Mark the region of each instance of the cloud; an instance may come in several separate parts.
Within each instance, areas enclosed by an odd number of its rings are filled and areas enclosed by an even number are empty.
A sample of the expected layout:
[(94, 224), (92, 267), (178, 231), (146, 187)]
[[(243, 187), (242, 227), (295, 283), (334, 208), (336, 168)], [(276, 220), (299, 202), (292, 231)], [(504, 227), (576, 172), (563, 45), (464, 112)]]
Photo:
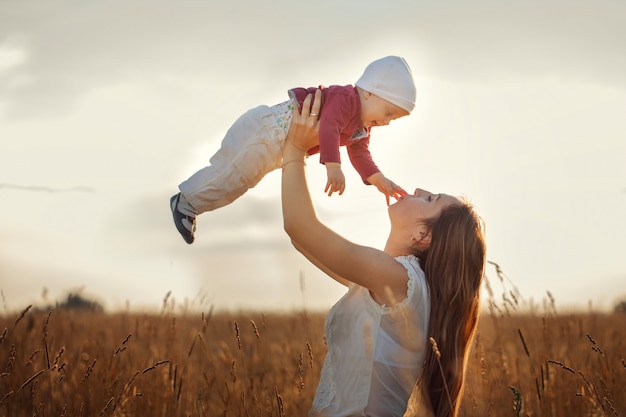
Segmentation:
[[(603, 1), (596, 3), (591, 8), (587, 2), (538, 1), (509, 3), (483, 1), (478, 2), (458, 3), (454, 8), (436, 2), (421, 11), (410, 40), (423, 47), (424, 55), (421, 59), (431, 76), (460, 81), (492, 83), (518, 79), (560, 79), (566, 82), (591, 82), (624, 87), (626, 70), (626, 57), (621, 39), (626, 38), (626, 10), (619, 2)], [(404, 28), (410, 27), (411, 23), (406, 20), (397, 27)]]
[[(472, 82), (490, 82), (525, 77), (555, 77), (576, 82), (591, 82), (624, 87), (626, 68), (622, 39), (626, 38), (626, 14), (620, 2), (596, 1), (591, 9), (585, 2), (546, 2), (502, 3), (490, 1), (462, 3), (451, 6), (438, 3), (397, 1), (386, 10), (352, 7), (351, 1), (327, 2), (321, 6), (326, 12), (324, 30), (315, 31), (313, 23), (301, 19), (301, 7), (284, 1), (266, 3), (234, 2), (95, 1), (79, 3), (58, 0), (50, 2), (6, 3), (0, 14), (0, 39), (10, 40), (0, 44), (0, 60), (10, 64), (10, 72), (0, 73), (0, 94), (8, 104), (5, 117), (26, 119), (30, 115), (51, 115), (69, 111), (80, 103), (81, 96), (95, 88), (130, 83), (144, 83), (181, 88), (175, 81), (193, 79), (244, 88), (246, 84), (260, 85), (275, 73), (298, 73), (309, 67), (309, 74), (331, 69), (339, 75), (350, 58), (338, 54), (337, 43), (348, 43), (356, 56), (399, 48), (414, 53), (411, 60), (417, 73), (449, 80)], [(351, 19), (345, 20), (348, 4)], [(375, 34), (363, 29), (375, 27)]]
[(5, 41), (4, 43), (0, 44), (0, 75), (5, 72), (9, 71), (13, 68), (22, 65), (27, 59), (27, 54), (25, 50), (18, 47), (14, 46), (9, 42)]
[(78, 192), (93, 193), (96, 191), (92, 188), (88, 187), (79, 187), (57, 188), (44, 186), (30, 185), (15, 184), (5, 183), (0, 183), (0, 189), (8, 189), (25, 191), (38, 192), (55, 193), (74, 192)]
[[(222, 279), (245, 283), (238, 273), (258, 274), (260, 285), (293, 279), (303, 258), (291, 246), (282, 228), (278, 173), (228, 207), (200, 217), (195, 245), (186, 245), (173, 227), (168, 202), (178, 183), (207, 162), (229, 124), (248, 107), (285, 98), (285, 89), (300, 84), (352, 82), (370, 60), (392, 52), (406, 56), (419, 80), (420, 103), (413, 115), (375, 133), (371, 150), (383, 171), (401, 185), (468, 195), (489, 221), (492, 256), (515, 276), (535, 285), (530, 275), (538, 274), (542, 291), (546, 277), (567, 274), (573, 239), (566, 225), (597, 218), (591, 230), (607, 229), (594, 240), (612, 242), (608, 251), (600, 246), (587, 252), (607, 262), (606, 275), (624, 269), (612, 251), (622, 247), (613, 214), (599, 209), (623, 206), (622, 146), (625, 63), (626, 14), (622, 3), (602, 0), (591, 6), (579, 1), (525, 2), (428, 2), (420, 0), (390, 0), (383, 9), (371, 2), (355, 9), (353, 0), (320, 0), (313, 17), (311, 4), (284, 0), (216, 2), (147, 0), (125, 1), (36, 0), (25, 2), (0, 2), (0, 140), (4, 140), (0, 160), (4, 178), (0, 197), (6, 198), (1, 220), (12, 244), (2, 249), (6, 256), (52, 268), (67, 265), (100, 271), (108, 283), (134, 281), (124, 293), (142, 293), (145, 287), (155, 288), (158, 300), (173, 282), (192, 294), (218, 265)], [(321, 219), (353, 241), (381, 248), (387, 227), (384, 203), (379, 194), (351, 176), (346, 195), (330, 198), (323, 195), (324, 169), (311, 162), (310, 186)], [(510, 236), (524, 236), (530, 229), (538, 235), (561, 223), (565, 233), (544, 240), (563, 254), (546, 268), (533, 262), (536, 248)], [(578, 202), (580, 188), (616, 194), (619, 201), (587, 206)], [(96, 193), (71, 192), (63, 193), (24, 192), (15, 186), (59, 190), (77, 186), (91, 187)], [(536, 196), (554, 196), (554, 189), (574, 191), (548, 204)], [(584, 274), (597, 269), (598, 260), (574, 267)], [(197, 281), (189, 285), (189, 269)]]

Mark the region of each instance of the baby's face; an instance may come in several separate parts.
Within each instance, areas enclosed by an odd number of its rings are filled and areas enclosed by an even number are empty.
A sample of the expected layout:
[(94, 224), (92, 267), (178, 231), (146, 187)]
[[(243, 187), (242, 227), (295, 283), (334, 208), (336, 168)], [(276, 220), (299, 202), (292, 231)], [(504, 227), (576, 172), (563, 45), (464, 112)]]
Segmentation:
[(361, 120), (364, 127), (386, 126), (393, 120), (408, 115), (409, 112), (400, 107), (369, 92), (364, 92), (361, 102)]

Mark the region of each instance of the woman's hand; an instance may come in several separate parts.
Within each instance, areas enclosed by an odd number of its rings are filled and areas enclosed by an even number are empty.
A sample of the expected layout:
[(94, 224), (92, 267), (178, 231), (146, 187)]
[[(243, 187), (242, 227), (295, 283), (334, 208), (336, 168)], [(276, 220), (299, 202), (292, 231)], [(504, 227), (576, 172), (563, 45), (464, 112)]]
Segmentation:
[(307, 150), (319, 145), (319, 139), (318, 135), (319, 125), (319, 113), (321, 105), (321, 90), (317, 89), (314, 97), (310, 94), (306, 97), (301, 107), (302, 110), (294, 109), (291, 125), (285, 141), (286, 146), (293, 146), (306, 152)]
[[(369, 289), (379, 304), (393, 305), (407, 296), (407, 273), (405, 268), (391, 256), (379, 250), (351, 242), (324, 225), (317, 216), (309, 190), (304, 167), (305, 155), (308, 149), (318, 144), (318, 116), (321, 105), (321, 91), (317, 90), (314, 96), (309, 95), (304, 102), (301, 111), (294, 110), (292, 122), (283, 150), (283, 164), (281, 186), (282, 211), (284, 228), (295, 248), (320, 269), (341, 283), (353, 282)], [(390, 197), (402, 192), (391, 185)]]

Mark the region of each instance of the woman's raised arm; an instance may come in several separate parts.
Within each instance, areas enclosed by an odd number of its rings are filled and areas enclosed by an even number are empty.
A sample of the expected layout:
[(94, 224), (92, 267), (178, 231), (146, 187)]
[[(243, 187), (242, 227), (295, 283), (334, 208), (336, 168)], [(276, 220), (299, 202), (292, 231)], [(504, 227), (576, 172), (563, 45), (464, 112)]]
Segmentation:
[(309, 112), (309, 104), (312, 97), (308, 96), (300, 111), (294, 110), (292, 124), (283, 151), (283, 167), (281, 192), (284, 228), (296, 248), (314, 264), (340, 282), (349, 281), (368, 288), (380, 304), (393, 305), (406, 297), (407, 285), (407, 270), (391, 256), (380, 250), (352, 243), (327, 227), (318, 219), (309, 191), (304, 169), (306, 150), (316, 144), (317, 138), (318, 121), (316, 115), (319, 114), (320, 102), (319, 90)]

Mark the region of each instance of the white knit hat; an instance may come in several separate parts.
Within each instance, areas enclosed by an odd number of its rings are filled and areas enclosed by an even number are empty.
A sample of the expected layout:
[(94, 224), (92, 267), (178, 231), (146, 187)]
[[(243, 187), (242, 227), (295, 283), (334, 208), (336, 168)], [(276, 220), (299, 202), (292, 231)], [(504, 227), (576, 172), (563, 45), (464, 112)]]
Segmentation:
[(366, 68), (363, 74), (357, 81), (355, 85), (392, 103), (402, 108), (410, 113), (415, 108), (416, 92), (416, 88), (413, 79), (411, 70), (406, 62), (403, 58), (395, 56), (388, 56), (370, 63)]

